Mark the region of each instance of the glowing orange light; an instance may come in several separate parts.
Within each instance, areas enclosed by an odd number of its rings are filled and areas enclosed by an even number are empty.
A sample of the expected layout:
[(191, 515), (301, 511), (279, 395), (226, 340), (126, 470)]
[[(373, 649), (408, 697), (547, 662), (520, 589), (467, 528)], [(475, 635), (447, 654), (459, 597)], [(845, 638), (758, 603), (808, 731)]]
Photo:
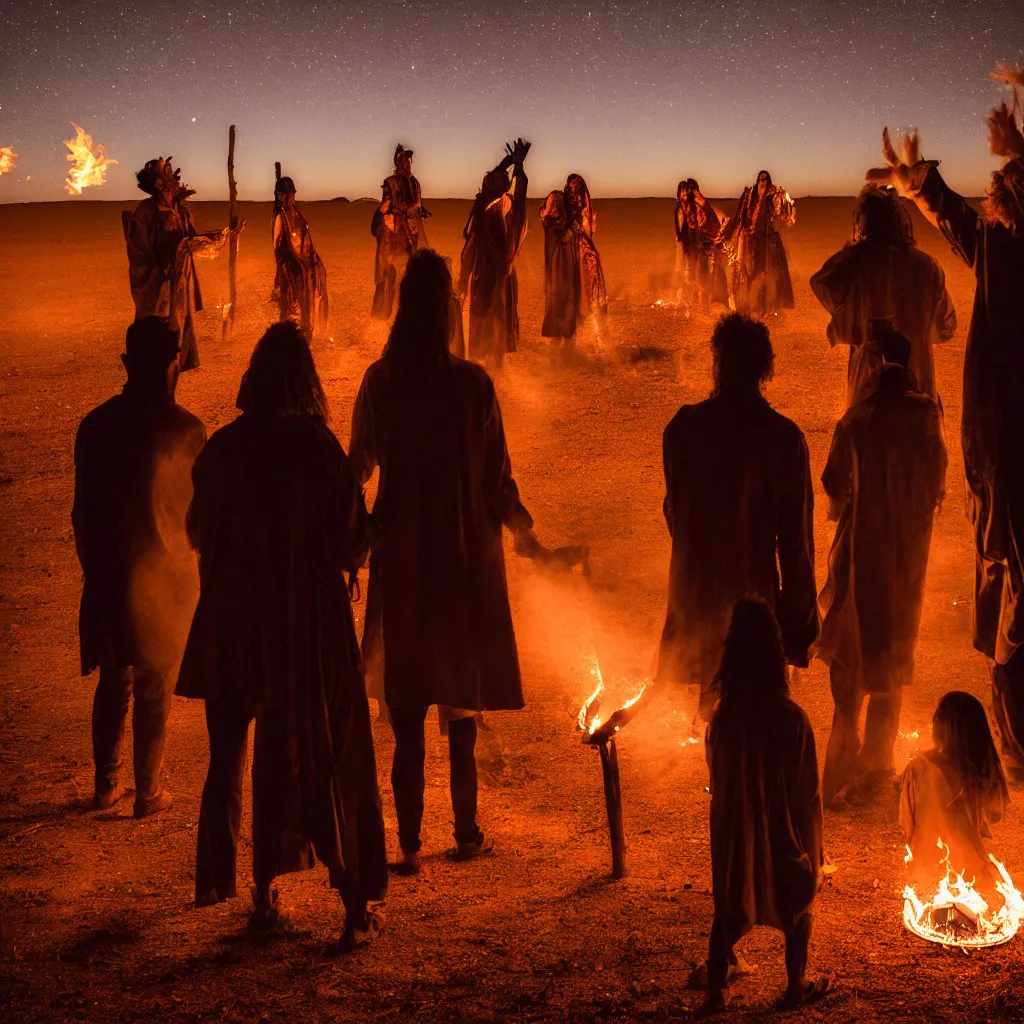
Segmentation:
[(117, 164), (117, 160), (106, 157), (104, 147), (98, 143), (93, 149), (93, 140), (79, 125), (72, 123), (76, 133), (76, 139), (64, 141), (69, 151), (67, 159), (72, 165), (66, 180), (65, 189), (70, 195), (80, 195), (86, 187), (105, 184), (107, 169), (110, 165)]
[(0, 176), (9, 173), (15, 168), (18, 156), (10, 146), (0, 147)]

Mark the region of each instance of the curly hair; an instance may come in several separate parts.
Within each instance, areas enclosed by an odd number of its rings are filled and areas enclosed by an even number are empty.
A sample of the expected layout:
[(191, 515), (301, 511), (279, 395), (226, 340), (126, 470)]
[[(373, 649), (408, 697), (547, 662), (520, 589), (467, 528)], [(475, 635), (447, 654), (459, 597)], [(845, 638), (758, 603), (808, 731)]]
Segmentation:
[(983, 202), (983, 209), (986, 220), (1000, 224), (1016, 233), (1024, 233), (1024, 158), (1018, 158), (1007, 162), (1001, 169), (993, 173), (991, 182)]
[(853, 213), (853, 234), (855, 242), (893, 244), (908, 247), (915, 245), (914, 231), (907, 204), (894, 189), (868, 184), (859, 192)]
[(741, 313), (731, 313), (723, 316), (715, 327), (711, 340), (713, 356), (714, 394), (759, 390), (761, 385), (772, 378), (774, 366), (774, 354), (767, 325)]
[(255, 346), (249, 365), (242, 378), (235, 406), (244, 412), (272, 417), (311, 416), (327, 421), (329, 415), (327, 401), (306, 336), (293, 321), (284, 321), (270, 326)]

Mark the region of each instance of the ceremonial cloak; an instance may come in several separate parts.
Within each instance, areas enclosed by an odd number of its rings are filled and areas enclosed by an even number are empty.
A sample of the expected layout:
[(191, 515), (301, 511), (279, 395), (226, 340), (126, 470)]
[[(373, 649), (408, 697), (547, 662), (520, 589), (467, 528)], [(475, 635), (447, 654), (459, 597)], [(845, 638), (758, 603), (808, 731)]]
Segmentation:
[(327, 330), (329, 310), (326, 269), (315, 249), (306, 219), (297, 205), (283, 206), (274, 216), (273, 231), (274, 253), (277, 267), (272, 298), (279, 306), (281, 320), (292, 320), (315, 335)]
[(545, 313), (541, 331), (542, 337), (559, 338), (572, 338), (575, 334), (580, 314), (581, 297), (580, 252), (576, 237), (566, 218), (563, 192), (552, 191), (540, 210), (540, 218), (544, 229), (545, 261)]
[(421, 201), (421, 187), (416, 176), (396, 173), (387, 178), (382, 185), (381, 209), (387, 204), (387, 213), (379, 209), (374, 218), (376, 240), (375, 275), (375, 289), (372, 310), (373, 317), (386, 320), (390, 318), (400, 277), (409, 256), (428, 245), (424, 228), (422, 206), (417, 206)]
[(745, 189), (727, 233), (735, 251), (734, 276), (734, 290), (739, 311), (759, 312), (794, 308), (794, 300), (786, 251), (775, 223), (776, 218), (782, 218), (787, 227), (795, 223), (795, 205), (782, 187), (770, 185), (764, 197), (759, 197), (755, 187), (749, 186)]
[(273, 762), (253, 767), (277, 785), (261, 790), (275, 806), (253, 817), (279, 823), (279, 835), (254, 830), (254, 840), (266, 844), (258, 859), (272, 867), (270, 876), (313, 867), (314, 855), (329, 868), (334, 885), (367, 899), (379, 899), (386, 886), (386, 849), (369, 715), (345, 573), (354, 572), (365, 559), (370, 531), (361, 492), (341, 446), (324, 422), (315, 416), (266, 416), (250, 411), (213, 434), (193, 470), (195, 493), (188, 517), (189, 534), (200, 555), (201, 593), (178, 680), (177, 695), (258, 710), (286, 723), (286, 750), (258, 743), (253, 754)]

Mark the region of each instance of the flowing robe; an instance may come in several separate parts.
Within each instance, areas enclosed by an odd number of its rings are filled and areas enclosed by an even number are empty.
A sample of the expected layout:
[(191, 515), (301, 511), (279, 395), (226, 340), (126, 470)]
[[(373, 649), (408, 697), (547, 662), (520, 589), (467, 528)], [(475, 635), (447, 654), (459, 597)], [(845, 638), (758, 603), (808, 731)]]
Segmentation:
[(462, 251), (459, 292), (470, 296), (469, 312), (468, 355), (474, 359), (492, 358), (500, 366), (506, 352), (515, 352), (519, 341), (518, 288), (515, 260), (527, 232), (526, 197), (528, 180), (524, 170), (516, 173), (511, 193), (505, 193), (485, 205), (481, 196), (477, 197), (464, 230), (465, 243)]
[(367, 899), (378, 899), (386, 886), (386, 851), (367, 699), (361, 675), (359, 650), (343, 571), (354, 571), (364, 560), (369, 541), (368, 521), (360, 490), (339, 442), (321, 420), (304, 416), (273, 418), (246, 412), (212, 436), (194, 468), (195, 495), (188, 516), (189, 533), (200, 554), (201, 592), (176, 688), (179, 695), (261, 709), (285, 723), (286, 749), (255, 748), (272, 763), (260, 766), (261, 773), (277, 780), (274, 811), (259, 816), (280, 823), (281, 835), (259, 837), (273, 847), (260, 857), (280, 874), (313, 867), (313, 852), (330, 870), (334, 882)]
[(773, 704), (721, 709), (714, 717), (708, 729), (707, 747), (711, 794), (710, 825), (713, 892), (716, 924), (722, 923), (730, 945), (756, 925), (768, 925), (787, 932), (811, 907), (816, 893), (818, 873), (823, 862), (822, 813), (814, 734), (805, 712), (789, 699)]
[(726, 269), (727, 262), (720, 238), (729, 221), (725, 214), (706, 201), (703, 207), (693, 203), (692, 208), (680, 201), (676, 206), (675, 225), (679, 256), (677, 270), (682, 270), (687, 305), (695, 300), (708, 309), (713, 301), (728, 307), (729, 297)]
[(326, 270), (315, 248), (305, 217), (296, 205), (283, 207), (275, 216), (273, 227), (274, 253), (277, 267), (272, 298), (279, 306), (281, 320), (292, 320), (315, 335), (327, 329), (329, 311)]
[(970, 798), (965, 790), (962, 776), (956, 767), (938, 751), (930, 750), (917, 754), (903, 772), (899, 817), (913, 859), (908, 863), (909, 880), (915, 886), (919, 897), (930, 895), (945, 874), (944, 853), (937, 845), (939, 838), (948, 847), (951, 867), (969, 879), (976, 878), (980, 885), (987, 887), (995, 880), (983, 839), (990, 838), (989, 824), (997, 823), (1002, 817), (1008, 797), (1004, 788), (997, 782), (980, 794)]
[(169, 673), (177, 671), (198, 593), (198, 571), (185, 531), (185, 517), (192, 495), (191, 468), (205, 440), (205, 428), (197, 418), (171, 401), (158, 401), (127, 386), (124, 391), (90, 412), (80, 423), (75, 443), (76, 482), (72, 517), (76, 546), (84, 576), (79, 622), (81, 670), (85, 676), (98, 667), (113, 668), (136, 666)]
[(380, 475), (373, 516), (380, 535), (372, 552), (364, 649), (368, 671), (383, 674), (385, 699), (389, 707), (411, 709), (436, 704), (478, 711), (522, 708), (524, 701), (505, 575), (502, 524), (515, 531), (529, 528), (533, 522), (518, 498), (494, 386), (483, 368), (448, 354), (434, 367), (407, 366), (388, 352), (367, 369), (355, 403), (352, 432), (352, 466), (363, 483), (379, 465)]
[(836, 662), (857, 676), (860, 689), (868, 693), (887, 693), (911, 683), (935, 508), (944, 494), (946, 459), (939, 408), (931, 398), (916, 391), (911, 374), (898, 366), (883, 370), (876, 390), (847, 412), (836, 428), (822, 483), (839, 517), (829, 561), (829, 576), (820, 598), (822, 625), (817, 652), (829, 664)]
[(701, 712), (709, 712), (714, 698), (711, 688), (736, 600), (757, 596), (775, 610), (782, 632), (787, 658), (792, 664), (807, 665), (808, 649), (817, 636), (816, 594), (812, 521), (813, 495), (807, 446), (799, 427), (773, 410), (761, 396), (716, 395), (699, 404), (682, 407), (664, 431), (663, 450), (666, 491), (663, 509), (672, 539), (668, 608), (660, 646), (658, 679), (701, 686)]
[(196, 230), (191, 213), (183, 203), (170, 210), (160, 207), (154, 197), (141, 201), (132, 213), (123, 212), (122, 219), (128, 254), (130, 287), (138, 320), (154, 315), (166, 318), (170, 326), (180, 334), (181, 353), (178, 359), (183, 372), (200, 366), (193, 316), (203, 307), (194, 258), (195, 252), (216, 247), (223, 243), (223, 233), (200, 235)]
[(774, 224), (776, 218), (782, 218), (787, 228), (795, 224), (795, 205), (781, 186), (772, 185), (759, 203), (755, 188), (748, 186), (740, 199), (736, 216), (729, 226), (729, 236), (735, 249), (734, 288), (738, 310), (754, 312), (794, 308), (794, 299), (786, 252), (780, 235)]
[(382, 185), (382, 202), (373, 222), (376, 226), (375, 288), (372, 315), (379, 319), (390, 319), (400, 275), (410, 255), (427, 245), (426, 234), (423, 226), (420, 184), (415, 176), (396, 173), (387, 178)]
[[(966, 512), (974, 528), (977, 558), (974, 636), (975, 647), (1001, 665), (1007, 664), (1024, 639), (1024, 422), (1024, 316), (1020, 305), (1024, 287), (1024, 234), (982, 219), (964, 199), (946, 186), (935, 167), (931, 167), (915, 200), (934, 220), (959, 257), (974, 270), (977, 284), (965, 355), (963, 383), (962, 443), (968, 491)], [(1024, 743), (1024, 719), (1011, 723), (1018, 744)]]
[(957, 324), (955, 308), (945, 284), (945, 274), (936, 260), (912, 245), (880, 244), (863, 241), (847, 245), (827, 260), (810, 281), (811, 289), (831, 317), (826, 333), (831, 345), (844, 344), (850, 347), (848, 373), (848, 407), (854, 406), (871, 392), (881, 366), (880, 357), (866, 344), (869, 324), (872, 319), (887, 319), (911, 341), (910, 368), (921, 391), (937, 401), (932, 344), (946, 342), (954, 336)]
[(607, 290), (601, 260), (594, 241), (596, 229), (596, 215), (587, 187), (583, 183), (579, 189), (567, 189), (565, 193), (565, 206), (567, 221), (575, 235), (579, 253), (578, 262), (580, 277), (581, 313), (595, 312), (603, 314), (607, 312)]
[(558, 338), (574, 338), (580, 314), (581, 298), (580, 251), (575, 234), (569, 226), (565, 214), (562, 192), (552, 192), (543, 205), (540, 215), (544, 231), (545, 247), (545, 312), (541, 333), (543, 337)]

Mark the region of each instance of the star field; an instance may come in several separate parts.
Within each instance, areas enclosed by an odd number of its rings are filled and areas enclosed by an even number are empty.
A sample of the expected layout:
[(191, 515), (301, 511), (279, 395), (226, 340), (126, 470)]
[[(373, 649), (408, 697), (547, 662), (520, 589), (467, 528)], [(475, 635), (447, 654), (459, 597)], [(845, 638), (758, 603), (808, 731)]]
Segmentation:
[(521, 134), (534, 143), (528, 167), (532, 193), (541, 194), (574, 170), (584, 173), (595, 195), (672, 195), (679, 178), (694, 175), (709, 195), (735, 195), (764, 166), (794, 194), (851, 194), (877, 159), (881, 127), (919, 127), (926, 156), (942, 159), (945, 175), (960, 190), (980, 194), (993, 164), (985, 146), (984, 114), (1004, 93), (986, 78), (998, 59), (1024, 60), (1024, 23), (1016, 0), (817, 2), (810, 0), (609, 2), (605, 0), (421, 0), (417, 2), (197, 2), (162, 5), (98, 0), (0, 0), (0, 144), (18, 152), (17, 170), (0, 178), (0, 202), (62, 199), (67, 139), (74, 119), (117, 161), (104, 188), (88, 190), (86, 198), (136, 198), (134, 172), (153, 156), (171, 154), (200, 199), (224, 198), (227, 125), (239, 126), (236, 172), (242, 199), (270, 198), (274, 160), (282, 160), (304, 199), (376, 195), (398, 141), (416, 150), (416, 172), (429, 196), (469, 196), (510, 139)]

